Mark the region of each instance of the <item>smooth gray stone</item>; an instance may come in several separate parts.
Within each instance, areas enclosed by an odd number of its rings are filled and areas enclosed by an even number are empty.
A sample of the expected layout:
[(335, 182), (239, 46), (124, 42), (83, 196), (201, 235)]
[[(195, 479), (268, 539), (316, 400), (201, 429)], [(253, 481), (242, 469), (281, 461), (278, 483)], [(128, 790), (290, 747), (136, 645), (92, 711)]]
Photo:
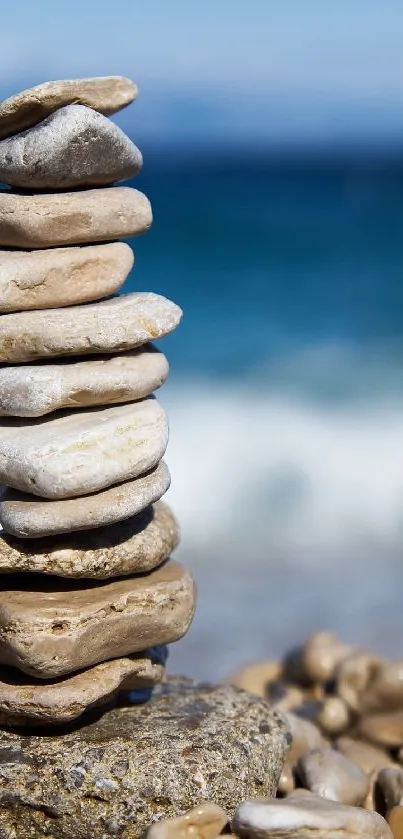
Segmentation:
[(55, 111), (67, 105), (74, 104), (85, 105), (105, 115), (113, 114), (130, 104), (137, 96), (137, 86), (129, 79), (121, 76), (91, 77), (90, 78), (49, 81), (15, 94), (0, 102), (0, 139), (5, 138), (39, 123)]
[(75, 409), (86, 407), (121, 403), (141, 399), (161, 387), (169, 372), (168, 362), (164, 355), (148, 344), (143, 348), (126, 353), (83, 361), (72, 361), (65, 359), (51, 363), (0, 368), (0, 416), (39, 417), (64, 408)]
[(327, 799), (354, 806), (361, 806), (365, 800), (369, 790), (369, 779), (366, 773), (356, 764), (339, 752), (330, 748), (320, 748), (302, 755), (297, 764), (297, 773), (303, 787)]
[(142, 153), (119, 127), (108, 118), (86, 106), (73, 104), (59, 109), (36, 126), (0, 142), (0, 180), (14, 187), (30, 189), (70, 189), (76, 187), (105, 185), (131, 177), (138, 173), (142, 165)]
[(66, 500), (52, 501), (19, 492), (6, 487), (0, 497), (0, 524), (7, 533), (23, 539), (37, 539), (42, 537), (93, 529), (121, 522), (139, 513), (151, 504), (160, 499), (170, 486), (170, 474), (167, 466), (162, 460), (154, 469), (132, 480), (124, 482), (97, 493)]
[(221, 805), (231, 816), (238, 803), (246, 797), (262, 794), (274, 795), (281, 768), (288, 746), (288, 731), (280, 715), (272, 711), (263, 700), (226, 685), (217, 687), (181, 679), (169, 679), (167, 684), (156, 687), (151, 701), (141, 706), (116, 708), (89, 722), (55, 735), (0, 730), (0, 834), (5, 837), (12, 836), (13, 825), (18, 824), (18, 839), (39, 839), (47, 835), (57, 839), (99, 839), (112, 836), (122, 839), (139, 839), (152, 822), (175, 816), (207, 799)]
[(96, 355), (130, 350), (164, 336), (178, 326), (183, 312), (176, 304), (159, 295), (149, 292), (127, 294), (113, 299), (81, 306), (53, 309), (50, 315), (48, 310), (21, 312), (0, 316), (0, 362), (14, 363), (38, 360), (42, 358), (75, 355)]
[(164, 454), (168, 440), (168, 426), (165, 412), (155, 398), (149, 397), (141, 401), (111, 407), (58, 413), (52, 418), (29, 420), (4, 418), (0, 422), (0, 482), (15, 489), (52, 499), (72, 498), (92, 493), (123, 481), (131, 480), (156, 466)]

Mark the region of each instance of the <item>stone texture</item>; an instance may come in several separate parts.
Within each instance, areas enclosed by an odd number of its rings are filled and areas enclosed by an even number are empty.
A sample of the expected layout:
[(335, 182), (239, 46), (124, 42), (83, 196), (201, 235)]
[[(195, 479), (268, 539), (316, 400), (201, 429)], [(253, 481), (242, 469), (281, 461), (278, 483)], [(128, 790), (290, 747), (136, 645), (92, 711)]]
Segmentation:
[(369, 791), (369, 779), (362, 769), (356, 764), (334, 749), (324, 748), (314, 750), (303, 755), (297, 763), (297, 773), (303, 787), (320, 796), (327, 799), (354, 806), (362, 805)]
[(221, 833), (228, 823), (228, 814), (219, 806), (212, 802), (205, 801), (181, 816), (171, 819), (161, 821), (151, 826), (146, 835), (148, 839), (216, 839)]
[(105, 115), (110, 115), (129, 105), (137, 96), (137, 86), (130, 80), (120, 76), (108, 76), (91, 78), (49, 81), (18, 93), (0, 102), (0, 139), (10, 136), (39, 123), (55, 111), (67, 105), (78, 104), (87, 106)]
[(153, 698), (143, 706), (120, 708), (109, 711), (94, 722), (57, 736), (27, 736), (26, 732), (0, 731), (0, 834), (21, 839), (50, 835), (56, 839), (96, 839), (117, 835), (123, 839), (137, 839), (152, 822), (172, 817), (200, 804), (203, 799), (212, 800), (231, 816), (235, 808), (246, 796), (274, 795), (288, 743), (288, 731), (281, 716), (272, 712), (264, 701), (229, 686), (210, 687), (185, 680), (172, 680), (169, 684), (156, 688)]
[(105, 242), (137, 235), (147, 230), (152, 222), (152, 213), (149, 201), (143, 193), (129, 187), (111, 187), (70, 192), (31, 195), (15, 194), (6, 190), (0, 190), (0, 246), (5, 247), (36, 249), (78, 244)]
[(0, 724), (12, 726), (55, 725), (65, 724), (80, 717), (86, 710), (111, 702), (119, 691), (146, 690), (161, 682), (164, 676), (164, 665), (167, 654), (167, 647), (155, 647), (141, 655), (115, 659), (99, 664), (75, 674), (50, 682), (37, 681), (13, 668), (0, 667)]
[(32, 252), (0, 251), (0, 314), (35, 309), (46, 309), (74, 305), (96, 300), (111, 295), (121, 287), (133, 266), (134, 256), (130, 247), (122, 242), (91, 246), (54, 249)]
[(73, 409), (101, 405), (116, 404), (141, 399), (160, 387), (167, 377), (169, 370), (167, 358), (149, 345), (145, 347), (115, 356), (109, 356), (81, 361), (65, 359), (53, 362), (0, 369), (0, 416), (38, 417), (63, 408)]
[(118, 126), (105, 116), (83, 105), (73, 104), (59, 109), (37, 125), (16, 135), (0, 141), (0, 181), (17, 188), (34, 189), (70, 189), (80, 187), (105, 185), (135, 176), (142, 166), (142, 156), (140, 151)]
[(387, 713), (376, 713), (368, 715), (359, 721), (358, 726), (358, 731), (361, 737), (377, 745), (392, 749), (397, 749), (403, 746), (403, 710), (399, 710)]
[(384, 819), (376, 813), (360, 808), (329, 801), (313, 794), (297, 795), (293, 793), (287, 798), (282, 800), (276, 799), (265, 801), (245, 801), (238, 809), (234, 819), (233, 830), (242, 839), (287, 839), (312, 839), (316, 836), (321, 839), (385, 839), (392, 839), (392, 834)]
[[(7, 533), (25, 539), (36, 539), (47, 536), (104, 527), (131, 518), (162, 497), (170, 486), (170, 475), (167, 465), (162, 461), (151, 471), (131, 481), (127, 481), (97, 493), (77, 498), (58, 501), (43, 500), (37, 497), (6, 488), (0, 498), (0, 524)], [(36, 554), (42, 549), (35, 545), (25, 548), (23, 544), (19, 549), (22, 554)], [(105, 537), (105, 533), (92, 537), (89, 533), (84, 537), (88, 542), (92, 538), (100, 540)], [(75, 545), (79, 544), (79, 538), (75, 538)], [(68, 566), (63, 564), (64, 569), (68, 570)], [(109, 534), (116, 531), (107, 530)]]
[(26, 673), (40, 679), (50, 679), (88, 667), (105, 660), (128, 655), (152, 646), (170, 643), (179, 639), (186, 633), (194, 613), (195, 603), (194, 583), (188, 571), (174, 561), (169, 561), (147, 575), (124, 578), (105, 583), (68, 581), (57, 578), (34, 575), (19, 575), (17, 590), (15, 576), (2, 576), (0, 595), (0, 663), (16, 667)]
[(72, 412), (58, 413), (55, 418), (27, 420), (4, 418), (0, 421), (0, 482), (17, 489), (51, 499), (71, 498), (95, 492), (109, 486), (138, 476), (156, 466), (164, 454), (168, 439), (167, 415), (155, 398), (149, 397), (141, 401), (105, 408), (96, 408)]
[(129, 294), (106, 301), (68, 308), (53, 309), (50, 317), (46, 310), (7, 314), (0, 318), (0, 362), (22, 362), (58, 356), (112, 353), (133, 349), (151, 340), (160, 338), (174, 329), (178, 324), (183, 313), (176, 304), (157, 294), (146, 292)]
[(111, 577), (124, 576), (150, 571), (162, 563), (179, 544), (179, 530), (176, 520), (168, 507), (161, 502), (153, 507), (148, 507), (140, 513), (121, 522), (92, 530), (70, 533), (63, 536), (53, 536), (38, 540), (21, 540), (0, 531), (0, 573), (28, 572), (39, 573), (77, 579), (82, 578), (107, 579)]

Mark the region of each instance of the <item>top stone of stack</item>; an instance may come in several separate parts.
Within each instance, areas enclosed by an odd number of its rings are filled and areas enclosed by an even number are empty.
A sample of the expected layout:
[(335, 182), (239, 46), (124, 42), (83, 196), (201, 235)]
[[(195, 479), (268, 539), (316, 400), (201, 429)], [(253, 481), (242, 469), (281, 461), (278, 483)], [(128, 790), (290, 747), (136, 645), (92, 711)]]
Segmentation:
[(72, 104), (78, 104), (86, 106), (106, 116), (113, 114), (130, 104), (137, 96), (137, 87), (130, 79), (119, 76), (109, 76), (72, 80), (50, 81), (29, 89), (12, 96), (0, 103), (0, 140), (20, 132), (37, 124), (59, 109)]

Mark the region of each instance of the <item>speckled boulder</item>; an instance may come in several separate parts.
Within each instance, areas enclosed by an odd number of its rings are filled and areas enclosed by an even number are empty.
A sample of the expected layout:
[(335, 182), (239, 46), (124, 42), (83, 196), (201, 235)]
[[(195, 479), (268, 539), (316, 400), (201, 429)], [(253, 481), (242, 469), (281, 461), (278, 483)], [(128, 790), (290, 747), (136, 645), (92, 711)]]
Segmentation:
[(222, 806), (230, 816), (243, 800), (248, 797), (274, 795), (283, 762), (289, 748), (290, 736), (286, 723), (279, 713), (271, 711), (263, 700), (227, 685), (215, 687), (175, 678), (157, 689), (153, 699), (145, 705), (120, 707), (109, 711), (99, 718), (51, 736), (43, 736), (39, 731), (28, 737), (24, 732), (0, 730), (0, 836), (33, 839), (47, 835), (57, 839), (98, 839), (109, 836), (118, 836), (122, 839), (136, 839), (155, 820), (177, 816), (204, 800), (210, 800)]

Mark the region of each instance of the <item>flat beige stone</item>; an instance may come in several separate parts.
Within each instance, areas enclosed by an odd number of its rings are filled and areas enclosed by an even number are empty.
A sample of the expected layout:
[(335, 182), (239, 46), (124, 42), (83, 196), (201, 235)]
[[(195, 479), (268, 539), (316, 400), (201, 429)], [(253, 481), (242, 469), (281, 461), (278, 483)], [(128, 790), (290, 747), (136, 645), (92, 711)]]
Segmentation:
[(0, 139), (15, 134), (40, 122), (56, 110), (70, 104), (78, 104), (85, 105), (105, 115), (110, 115), (129, 105), (137, 96), (137, 86), (130, 80), (120, 76), (108, 76), (79, 79), (49, 81), (18, 93), (0, 102)]
[(73, 582), (50, 577), (19, 575), (19, 589), (15, 589), (16, 577), (3, 577), (0, 593), (0, 663), (13, 666), (34, 677), (48, 679), (89, 667), (99, 662), (128, 655), (153, 646), (174, 642), (185, 634), (193, 616), (195, 605), (195, 588), (190, 572), (177, 563), (171, 560), (148, 574), (126, 578), (105, 583)]
[(190, 810), (178, 817), (167, 820), (160, 821), (152, 825), (147, 832), (146, 839), (216, 839), (222, 832), (229, 822), (229, 818), (226, 812), (218, 805), (210, 801), (204, 801), (198, 806)]
[(84, 361), (75, 361), (65, 360), (18, 367), (7, 367), (0, 369), (0, 416), (38, 417), (64, 408), (73, 409), (101, 405), (114, 404), (137, 400), (149, 395), (163, 384), (169, 372), (168, 362), (164, 355), (148, 344), (145, 348), (114, 356), (107, 356)]
[(47, 498), (70, 498), (88, 494), (112, 485), (141, 475), (157, 465), (165, 451), (168, 439), (167, 421), (165, 412), (156, 399), (149, 397), (142, 401), (111, 407), (59, 413), (53, 418), (26, 420), (5, 418), (0, 421), (0, 483)]
[(0, 314), (35, 309), (46, 309), (74, 305), (96, 300), (111, 295), (121, 287), (133, 266), (134, 256), (130, 247), (122, 242), (91, 246), (41, 250), (32, 252), (0, 251)]
[(168, 507), (161, 502), (121, 522), (91, 530), (56, 536), (47, 537), (39, 540), (20, 540), (2, 531), (0, 535), (0, 573), (27, 572), (41, 573), (75, 579), (82, 578), (105, 579), (150, 571), (159, 566), (179, 544), (179, 530), (176, 520)]
[(19, 195), (6, 190), (0, 190), (0, 247), (9, 247), (35, 249), (69, 245), (111, 241), (137, 235), (147, 230), (152, 222), (152, 213), (149, 201), (141, 192), (129, 187), (111, 187), (70, 192), (29, 195)]
[[(16, 490), (5, 488), (0, 499), (0, 524), (7, 533), (23, 539), (36, 539), (47, 536), (103, 527), (129, 518), (136, 515), (163, 496), (170, 486), (170, 474), (167, 466), (162, 460), (155, 468), (136, 479), (119, 484), (97, 493), (77, 498), (55, 501), (43, 500), (35, 496), (21, 493)], [(32, 546), (32, 552), (40, 551), (38, 547)]]
[(142, 155), (130, 138), (110, 119), (83, 105), (71, 104), (60, 109), (32, 128), (0, 141), (0, 181), (17, 188), (34, 189), (69, 189), (79, 187), (109, 184), (135, 176), (142, 167)]
[(0, 362), (22, 362), (57, 356), (97, 354), (120, 352), (133, 349), (150, 341), (162, 337), (174, 329), (180, 321), (183, 312), (176, 304), (157, 294), (144, 292), (129, 294), (101, 302), (68, 308), (53, 309), (51, 315), (46, 311), (22, 312), (4, 315), (0, 319)]
[(0, 725), (44, 725), (65, 724), (78, 718), (87, 710), (109, 703), (121, 691), (149, 689), (161, 682), (164, 676), (164, 666), (166, 655), (166, 647), (155, 647), (141, 655), (119, 658), (99, 664), (75, 674), (49, 682), (38, 681), (13, 668), (4, 667), (0, 668)]

